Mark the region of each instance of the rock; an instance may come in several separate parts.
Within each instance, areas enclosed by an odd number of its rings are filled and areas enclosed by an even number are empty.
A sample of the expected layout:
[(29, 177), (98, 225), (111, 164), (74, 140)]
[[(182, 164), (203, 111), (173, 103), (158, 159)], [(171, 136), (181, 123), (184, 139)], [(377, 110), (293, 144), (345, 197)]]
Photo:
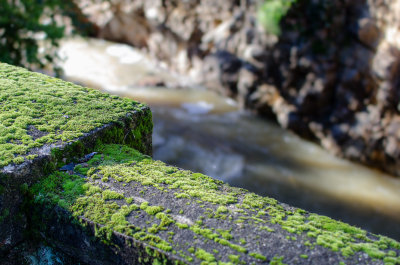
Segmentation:
[(104, 27), (99, 33), (99, 37), (119, 42), (129, 43), (139, 48), (148, 46), (148, 36), (150, 32), (150, 27), (148, 24), (147, 20), (143, 19), (143, 15), (141, 11), (130, 13), (126, 13), (123, 11), (119, 11)]
[(362, 43), (371, 48), (375, 48), (377, 44), (380, 37), (381, 32), (377, 26), (376, 21), (375, 21), (370, 18), (361, 18), (358, 22), (359, 29), (357, 33), (359, 38)]

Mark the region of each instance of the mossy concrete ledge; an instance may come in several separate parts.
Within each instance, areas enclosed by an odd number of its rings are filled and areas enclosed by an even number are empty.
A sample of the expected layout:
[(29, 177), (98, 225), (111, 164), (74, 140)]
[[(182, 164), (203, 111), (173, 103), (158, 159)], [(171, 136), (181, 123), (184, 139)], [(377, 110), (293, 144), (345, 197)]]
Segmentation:
[(151, 154), (152, 148), (151, 144), (152, 122), (150, 109), (146, 106), (130, 100), (106, 94), (44, 75), (6, 64), (0, 63), (0, 256), (23, 238), (23, 232), (26, 228), (27, 222), (22, 203), (28, 188), (55, 169), (72, 162), (93, 151), (94, 146), (104, 143), (119, 143), (136, 148), (146, 154)]
[(57, 171), (30, 188), (32, 210), (36, 210), (30, 217), (33, 225), (32, 229), (45, 240), (65, 253), (81, 260), (85, 264), (270, 264), (400, 264), (400, 243), (387, 237), (372, 234), (356, 227), (280, 203), (273, 199), (259, 196), (242, 189), (233, 187), (205, 175), (180, 169), (152, 159), (127, 146), (114, 144), (97, 146), (96, 155), (88, 161), (74, 165), (74, 169), (68, 173)]

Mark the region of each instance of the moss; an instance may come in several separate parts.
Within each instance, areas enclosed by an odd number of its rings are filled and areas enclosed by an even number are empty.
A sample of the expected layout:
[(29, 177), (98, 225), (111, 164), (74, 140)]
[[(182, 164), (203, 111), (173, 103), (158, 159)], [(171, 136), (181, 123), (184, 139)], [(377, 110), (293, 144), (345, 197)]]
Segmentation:
[(143, 202), (140, 207), (140, 209), (144, 210), (144, 211), (150, 215), (155, 215), (160, 212), (164, 210), (165, 209), (161, 206), (150, 206), (149, 207), (148, 202)]
[(195, 253), (195, 256), (200, 259), (208, 262), (212, 262), (216, 260), (215, 259), (214, 255), (202, 249), (197, 249)]
[(221, 234), (222, 237), (228, 240), (232, 239), (233, 237), (230, 232), (231, 232), (231, 228), (230, 230), (216, 229), (217, 232)]
[(280, 24), (281, 19), (285, 16), (293, 3), (297, 2), (297, 0), (275, 0), (271, 1), (263, 1), (263, 4), (258, 7), (257, 13), (257, 17), (258, 21), (264, 28), (267, 32), (275, 35), (279, 35), (281, 33)]
[(267, 226), (263, 226), (259, 227), (260, 230), (264, 230), (270, 232), (274, 232), (275, 230), (274, 229)]
[(228, 212), (228, 210), (226, 206), (219, 206), (217, 209), (216, 213), (219, 214), (220, 213), (224, 213)]
[(257, 259), (264, 261), (268, 260), (267, 259), (264, 255), (257, 253), (249, 253), (249, 255)]
[(89, 169), (90, 168), (85, 167), (81, 165), (77, 165), (76, 167), (75, 165), (74, 172), (84, 175), (85, 176), (86, 176)]
[(205, 237), (206, 238), (213, 240), (219, 237), (218, 234), (214, 233), (211, 229), (206, 228), (202, 228), (198, 225), (196, 224), (192, 226), (191, 225), (190, 230), (191, 230), (195, 233), (199, 235), (201, 235)]
[(304, 259), (307, 259), (308, 257), (309, 256), (305, 254), (301, 254), (300, 257)]
[(163, 240), (159, 237), (154, 235), (148, 234), (144, 232), (138, 232), (133, 235), (134, 238), (142, 241), (147, 242), (151, 245), (156, 247), (164, 251), (169, 252), (172, 250), (172, 246), (167, 242)]
[(104, 190), (102, 193), (103, 199), (106, 200), (111, 200), (124, 199), (124, 195), (111, 190)]
[(232, 263), (237, 264), (240, 262), (240, 256), (238, 255), (229, 255), (228, 257), (231, 261)]
[(273, 257), (272, 261), (271, 259), (270, 265), (285, 265), (285, 263), (283, 263), (283, 261), (284, 257)]
[(227, 240), (219, 238), (215, 238), (214, 241), (222, 245), (227, 246), (239, 252), (246, 253), (247, 253), (247, 249), (243, 247), (232, 243)]
[(160, 212), (156, 214), (156, 218), (160, 219), (161, 223), (160, 221), (159, 227), (160, 229), (164, 229), (168, 226), (170, 226), (168, 225), (175, 222), (167, 215), (167, 214)]
[[(36, 154), (29, 154), (30, 150), (56, 141), (68, 142), (75, 139), (96, 128), (108, 123), (117, 121), (125, 117), (127, 113), (140, 110), (143, 106), (129, 99), (124, 99), (53, 78), (37, 73), (30, 72), (24, 69), (1, 63), (0, 70), (0, 168), (11, 163), (19, 164), (29, 159), (33, 159)], [(143, 126), (153, 126), (142, 121)]]
[(190, 227), (186, 224), (181, 223), (177, 222), (175, 224), (181, 229), (186, 229)]
[(39, 183), (36, 184), (31, 187), (31, 193), (36, 194), (35, 199), (36, 202), (42, 202), (50, 200), (52, 203), (57, 204), (64, 208), (67, 208), (73, 204), (76, 198), (85, 193), (84, 180), (80, 177), (76, 175), (70, 175), (66, 173), (60, 172), (55, 172), (44, 179)]

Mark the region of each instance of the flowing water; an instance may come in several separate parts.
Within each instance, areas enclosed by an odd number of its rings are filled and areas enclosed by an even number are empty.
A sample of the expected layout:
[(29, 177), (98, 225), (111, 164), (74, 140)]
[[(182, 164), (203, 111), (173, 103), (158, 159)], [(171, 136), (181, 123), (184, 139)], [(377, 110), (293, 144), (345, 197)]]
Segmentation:
[[(153, 112), (154, 130), (153, 138), (154, 158), (187, 169), (207, 174), (236, 186), (242, 187), (259, 194), (274, 197), (280, 201), (359, 226), (376, 233), (384, 234), (400, 240), (400, 226), (397, 225), (400, 220), (400, 179), (373, 170), (335, 157), (323, 150), (319, 146), (304, 140), (268, 121), (239, 110), (234, 101), (219, 96), (200, 88), (177, 89), (172, 86), (176, 84), (192, 87), (189, 81), (182, 77), (172, 75), (140, 53), (129, 46), (97, 40), (70, 39), (65, 41), (61, 47), (60, 54), (66, 58), (63, 67), (67, 79), (111, 93), (122, 95), (149, 104)], [(142, 86), (162, 79), (167, 86)]]

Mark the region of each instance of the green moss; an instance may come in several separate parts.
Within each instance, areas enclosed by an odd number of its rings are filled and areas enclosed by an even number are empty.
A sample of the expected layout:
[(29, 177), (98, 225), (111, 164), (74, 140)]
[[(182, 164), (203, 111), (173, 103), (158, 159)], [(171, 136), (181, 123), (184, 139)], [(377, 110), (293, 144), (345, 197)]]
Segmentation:
[(186, 229), (190, 227), (186, 224), (181, 223), (177, 222), (175, 224), (181, 229)]
[(270, 265), (287, 265), (284, 263), (283, 262), (284, 257), (273, 257), (272, 261), (271, 259)]
[(258, 9), (257, 14), (257, 18), (259, 22), (264, 28), (267, 32), (275, 35), (279, 35), (281, 31), (279, 24), (281, 20), (286, 14), (290, 8), (292, 4), (298, 0), (266, 0)]
[(304, 259), (307, 259), (308, 257), (309, 256), (305, 254), (301, 254), (300, 257)]
[(219, 238), (215, 238), (214, 241), (222, 245), (227, 246), (239, 252), (246, 253), (247, 253), (247, 249), (243, 247), (232, 243), (227, 240)]
[(168, 225), (175, 222), (166, 214), (161, 212), (160, 212), (156, 214), (156, 218), (160, 219), (161, 223), (160, 221), (159, 228), (162, 229), (166, 229), (167, 226), (170, 226)]
[(216, 213), (219, 214), (220, 213), (224, 213), (228, 212), (228, 211), (227, 207), (223, 206), (219, 206), (217, 209)]
[(257, 259), (264, 261), (268, 260), (267, 259), (264, 255), (257, 253), (249, 253), (249, 255)]
[(102, 193), (103, 199), (106, 200), (111, 200), (124, 199), (124, 195), (111, 190), (104, 190)]
[(89, 169), (90, 168), (85, 167), (81, 165), (77, 165), (74, 169), (75, 172), (86, 176)]
[(200, 259), (208, 262), (212, 262), (216, 260), (215, 259), (214, 255), (202, 249), (197, 249), (195, 253), (195, 256)]
[[(61, 80), (37, 73), (30, 72), (24, 69), (1, 63), (0, 68), (0, 168), (11, 163), (20, 164), (28, 159), (32, 159), (36, 156), (28, 153), (33, 148), (60, 141), (67, 142), (75, 139), (96, 128), (108, 123), (117, 121), (125, 117), (127, 113), (140, 110), (142, 105), (128, 99), (124, 99), (94, 90), (78, 86)], [(142, 121), (143, 126), (151, 126), (146, 121)]]
[(233, 237), (230, 232), (231, 232), (231, 228), (230, 230), (216, 229), (217, 232), (221, 234), (222, 237), (228, 240), (232, 239)]
[(74, 203), (75, 199), (84, 193), (86, 189), (84, 185), (85, 181), (80, 177), (76, 175), (70, 175), (66, 173), (60, 172), (56, 172), (43, 179), (41, 182), (34, 185), (31, 188), (32, 193), (36, 194), (35, 199), (36, 202), (40, 202), (49, 201), (55, 204), (58, 204), (62, 207), (67, 208)]
[(262, 226), (258, 229), (263, 230), (265, 230), (269, 232), (274, 232), (275, 230), (267, 226)]
[(218, 238), (218, 234), (214, 233), (211, 229), (206, 228), (202, 228), (198, 225), (196, 224), (192, 226), (191, 225), (190, 230), (191, 230), (195, 233), (199, 235), (201, 235), (205, 237), (206, 238), (213, 240), (217, 238)]
[(228, 257), (231, 261), (232, 263), (237, 264), (240, 262), (240, 256), (238, 255), (229, 255)]
[(164, 210), (165, 209), (161, 206), (150, 206), (149, 207), (148, 202), (143, 202), (140, 207), (140, 209), (144, 210), (144, 211), (150, 215), (155, 215), (160, 212)]
[(148, 234), (144, 232), (138, 232), (133, 235), (134, 238), (142, 241), (147, 242), (151, 245), (156, 247), (164, 251), (169, 252), (172, 250), (172, 246), (167, 242), (163, 240), (159, 237), (154, 235)]

